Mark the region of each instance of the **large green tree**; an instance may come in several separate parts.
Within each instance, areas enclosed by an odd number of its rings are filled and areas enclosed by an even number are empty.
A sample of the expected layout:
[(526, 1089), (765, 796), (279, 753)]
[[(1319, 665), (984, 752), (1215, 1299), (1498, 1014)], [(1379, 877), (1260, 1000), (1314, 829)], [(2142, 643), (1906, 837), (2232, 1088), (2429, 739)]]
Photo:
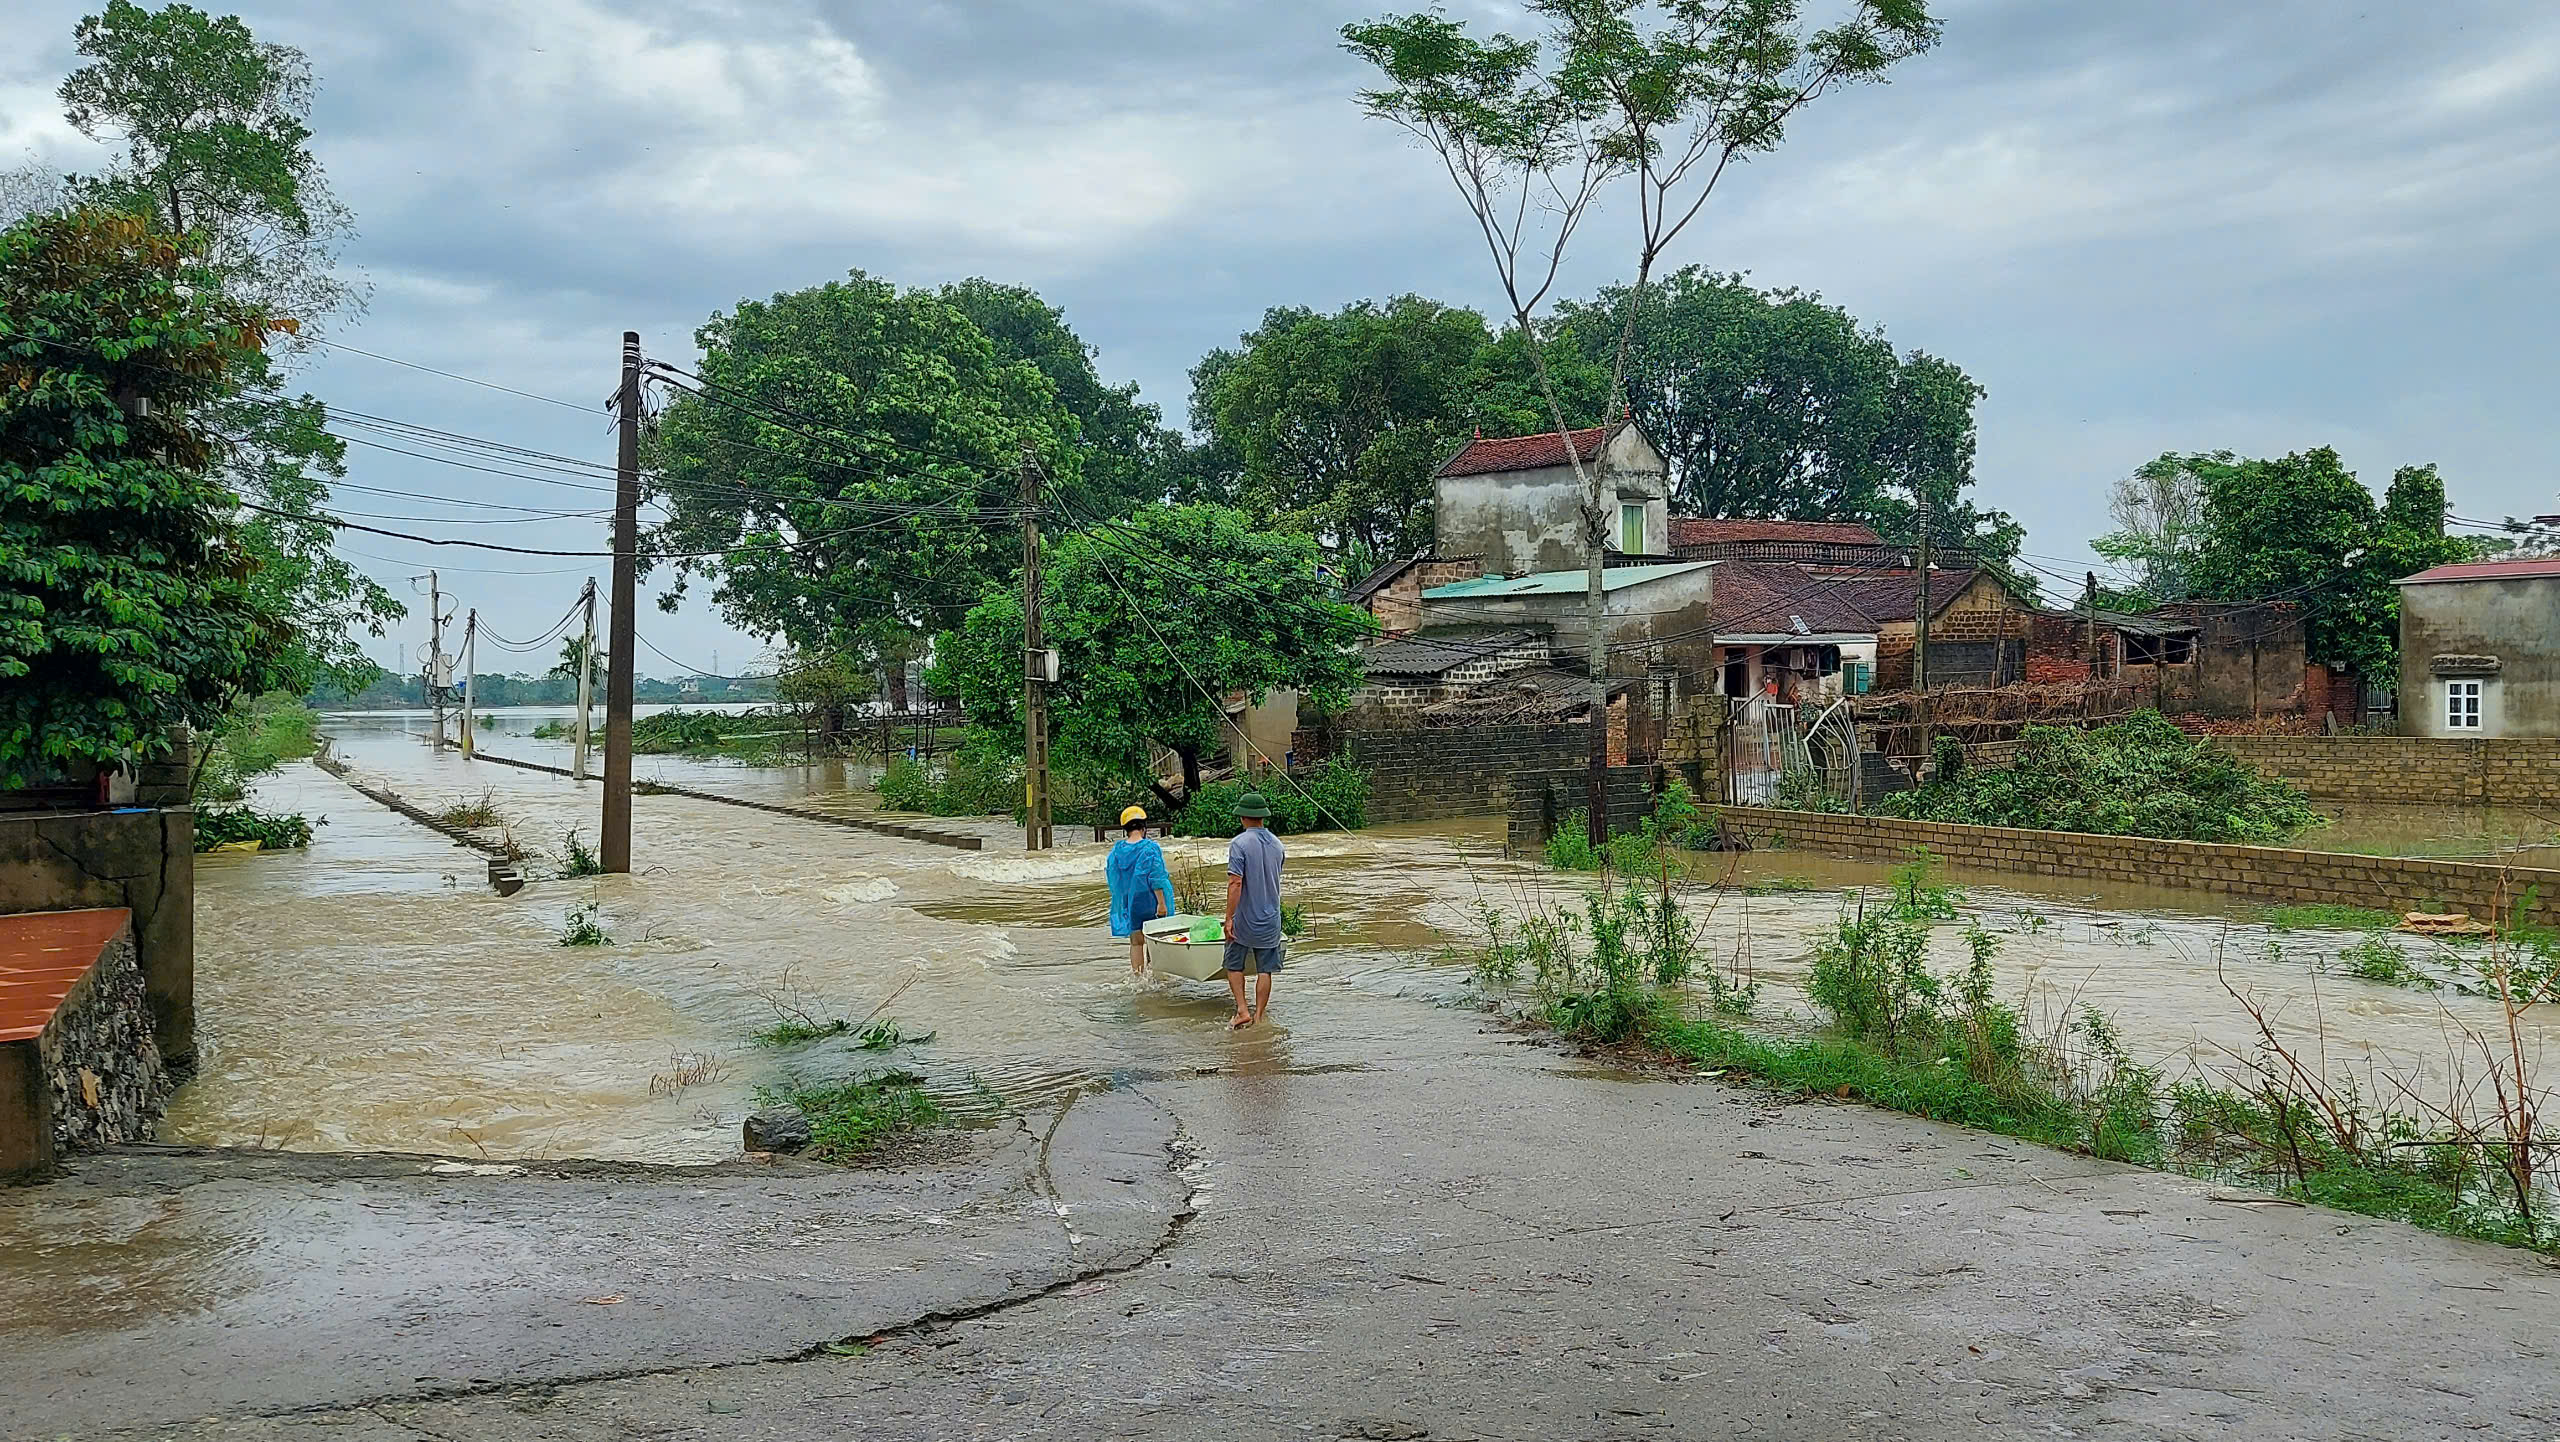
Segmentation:
[(1093, 349), (1067, 325), (1064, 313), (1027, 288), (973, 278), (941, 287), (940, 295), (985, 333), (1003, 361), (1026, 361), (1047, 378), (1060, 406), (1076, 420), (1080, 465), (1079, 508), (1092, 514), (1117, 515), (1143, 502), (1164, 499), (1180, 462), (1182, 440), (1163, 425), (1160, 409), (1139, 399), (1134, 381), (1112, 386), (1101, 379), (1093, 363)]
[(130, 212), (89, 208), (29, 218), (0, 233), (0, 684), (0, 788), (85, 774), (163, 754), (173, 724), (211, 729), (239, 699), (290, 680), (282, 666), (292, 635), (255, 592), (255, 562), (242, 543), (222, 458), (230, 442), (212, 421), (281, 321), (237, 303), (203, 264), (198, 240), (164, 234)]
[[(1541, 428), (1543, 410), (1516, 342), (1499, 342), (1479, 313), (1407, 294), (1385, 302), (1359, 301), (1329, 315), (1301, 307), (1274, 307), (1234, 350), (1212, 353), (1195, 371), (1194, 414), (1211, 440), (1237, 458), (1232, 499), (1260, 521), (1311, 531), (1356, 565), (1427, 547), (1432, 530), (1433, 472), (1475, 430), (1507, 436)], [(1554, 346), (1549, 363), (1565, 375), (1570, 406), (1585, 421), (1595, 419), (1606, 384), (1565, 347)]]
[[(1050, 688), (1052, 766), (1089, 794), (1106, 796), (1146, 786), (1177, 811), (1199, 787), (1201, 762), (1225, 744), (1224, 698), (1239, 692), (1259, 702), (1275, 690), (1294, 689), (1312, 710), (1339, 711), (1362, 678), (1354, 644), (1374, 627), (1366, 612), (1328, 599), (1311, 538), (1264, 530), (1239, 512), (1214, 506), (1147, 507), (1124, 520), (1051, 538), (1043, 551), (1042, 592), (1044, 639), (1061, 652), (1062, 679)], [(937, 688), (959, 695), (984, 742), (1005, 754), (1020, 755), (1025, 626), (1018, 594), (991, 591), (958, 628), (937, 640)], [(1152, 763), (1159, 746), (1181, 758), (1180, 787), (1158, 780)]]
[(68, 120), (84, 135), (122, 147), (118, 159), (100, 174), (69, 177), (70, 196), (151, 217), (158, 229), (193, 237), (203, 272), (233, 300), (257, 314), (293, 318), (297, 329), (278, 348), (247, 355), (233, 372), (231, 392), (211, 399), (213, 424), (232, 439), (222, 458), (235, 489), (265, 507), (241, 532), (254, 561), (258, 603), (293, 623), (284, 663), (288, 683), (300, 691), (331, 677), (360, 685), (365, 662), (354, 636), (360, 630), (379, 636), (405, 608), (334, 553), (331, 527), (313, 519), (329, 498), (328, 482), (344, 476), (344, 443), (326, 429), (327, 411), (313, 396), (280, 394), (296, 345), (361, 308), (364, 287), (341, 271), (337, 256), (352, 227), (308, 144), (313, 72), (298, 49), (260, 42), (237, 17), (215, 17), (182, 3), (151, 10), (125, 0), (114, 0), (74, 29), (83, 64), (59, 87)]
[(2479, 543), (2445, 535), (2445, 487), (2434, 465), (2404, 467), (2395, 473), (2381, 506), (2332, 449), (2324, 447), (2272, 460), (2240, 460), (2227, 453), (2177, 458), (2204, 486), (2204, 535), (2188, 576), (2195, 595), (2225, 600), (2280, 600), (2300, 605), (2305, 617), (2309, 658), (2369, 677), (2388, 677), (2397, 665), (2398, 598), (2394, 579), (2433, 566), (2479, 555)]
[(1900, 355), (1885, 336), (1810, 292), (1756, 289), (1743, 277), (1687, 267), (1648, 284), (1640, 298), (1632, 287), (1610, 287), (1591, 300), (1559, 303), (1558, 320), (1592, 366), (1607, 368), (1626, 337), (1624, 392), (1635, 417), (1667, 455), (1678, 506), (1705, 516), (1864, 520), (1891, 536), (1911, 536), (1919, 495), (1928, 497), (1933, 540), (2008, 562), (2022, 537), (2009, 516), (1972, 505), (1979, 386), (1953, 363), (1922, 352)]
[(1039, 366), (1007, 356), (959, 306), (930, 290), (904, 290), (856, 270), (844, 280), (742, 304), (699, 327), (701, 392), (679, 391), (649, 437), (649, 493), (668, 513), (647, 539), (650, 552), (674, 568), (679, 583), (661, 604), (673, 606), (693, 577), (712, 581), (714, 601), (733, 624), (811, 658), (838, 657), (897, 676), (924, 636), (956, 623), (992, 583), (1019, 572), (1018, 496), (1026, 448), (1046, 473), (1048, 493), (1075, 496), (1081, 476), (1076, 423)]

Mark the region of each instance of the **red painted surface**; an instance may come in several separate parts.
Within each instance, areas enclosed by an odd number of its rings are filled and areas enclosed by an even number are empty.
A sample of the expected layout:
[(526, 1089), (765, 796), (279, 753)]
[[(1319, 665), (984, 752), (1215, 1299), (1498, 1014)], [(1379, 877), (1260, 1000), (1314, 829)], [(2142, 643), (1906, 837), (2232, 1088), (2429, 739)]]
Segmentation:
[(2451, 564), (2430, 569), (2401, 579), (2399, 584), (2412, 584), (2480, 580), (2521, 579), (2560, 577), (2560, 558), (2533, 559)]
[(130, 912), (122, 908), (28, 913), (0, 917), (0, 1043), (30, 1039), (40, 1035), (70, 991), (97, 962), (106, 946), (130, 924)]

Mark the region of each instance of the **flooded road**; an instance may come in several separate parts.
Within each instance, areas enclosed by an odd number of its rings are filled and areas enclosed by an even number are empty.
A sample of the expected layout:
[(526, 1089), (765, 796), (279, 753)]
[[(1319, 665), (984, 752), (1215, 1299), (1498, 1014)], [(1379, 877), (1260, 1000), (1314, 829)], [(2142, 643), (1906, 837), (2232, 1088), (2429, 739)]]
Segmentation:
[[(1291, 838), (1288, 888), (1311, 922), (1280, 980), (1272, 1025), (1230, 1035), (1222, 985), (1134, 980), (1103, 923), (1102, 847), (1086, 842), (1027, 857), (1008, 827), (974, 822), (990, 849), (965, 853), (675, 796), (635, 797), (635, 876), (541, 881), (506, 899), (486, 888), (482, 858), (370, 802), (317, 768), (298, 763), (259, 787), (260, 804), (328, 818), (307, 854), (201, 857), (197, 886), (201, 1075), (177, 1095), (162, 1136), (171, 1141), (247, 1146), (697, 1162), (731, 1156), (758, 1086), (892, 1065), (915, 1070), (954, 1107), (985, 1113), (1120, 1075), (1219, 1072), (1248, 1079), (1286, 1075), (1457, 1053), (1490, 1024), (1446, 942), (1475, 934), (1478, 912), (1569, 902), (1587, 881), (1502, 857), (1499, 820)], [(2251, 1024), (2215, 975), (2272, 1000), (2282, 1028), (2343, 1066), (2370, 1059), (2444, 1075), (2449, 1013), (2483, 1025), (2497, 1014), (2488, 1002), (2355, 980), (2335, 967), (2355, 932), (2269, 930), (2251, 907), (2188, 894), (1961, 875), (1969, 915), (2002, 935), (2002, 989), (2037, 1022), (2088, 1004), (2112, 1014), (2138, 1058), (2177, 1069), (2182, 1054), (2250, 1045)], [(1787, 1027), (1815, 941), (1886, 869), (1794, 852), (1701, 858), (1702, 876), (1730, 886), (1697, 894), (1720, 963), (1763, 983), (1762, 1017)], [(330, 717), (324, 726), (357, 772), (431, 808), (488, 793), (525, 849), (557, 856), (571, 827), (594, 840), (598, 787), (429, 750), (422, 717)], [(763, 768), (644, 755), (636, 774), (724, 794), (867, 814), (877, 807), (860, 766)], [(780, 1002), (829, 1019), (880, 1013), (934, 1040), (881, 1054), (836, 1038), (775, 1051), (751, 1043)], [(496, 754), (565, 765), (568, 747), (528, 736), (538, 716), (504, 715), (481, 739)], [(1176, 877), (1197, 864), (1213, 894), (1222, 887), (1222, 842), (1171, 843)], [(560, 945), (571, 911), (593, 904), (612, 945)], [(1961, 964), (1960, 926), (1935, 937), (1942, 970)], [(2427, 943), (2398, 942), (2424, 966)]]

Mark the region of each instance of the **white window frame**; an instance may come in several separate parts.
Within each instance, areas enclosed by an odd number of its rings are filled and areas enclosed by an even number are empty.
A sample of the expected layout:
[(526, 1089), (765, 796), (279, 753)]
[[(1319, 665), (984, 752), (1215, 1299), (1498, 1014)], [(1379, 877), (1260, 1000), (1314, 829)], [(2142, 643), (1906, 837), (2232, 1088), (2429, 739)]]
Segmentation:
[[(1619, 509), (1619, 538), (1622, 550), (1627, 554), (1636, 555), (1645, 553), (1644, 539), (1646, 531), (1646, 505), (1640, 502), (1633, 503), (1621, 502)], [(1627, 545), (1630, 513), (1634, 523), (1635, 545)]]
[(2445, 722), (2447, 730), (2476, 731), (2484, 729), (2485, 680), (2476, 678), (2450, 679), (2445, 684)]

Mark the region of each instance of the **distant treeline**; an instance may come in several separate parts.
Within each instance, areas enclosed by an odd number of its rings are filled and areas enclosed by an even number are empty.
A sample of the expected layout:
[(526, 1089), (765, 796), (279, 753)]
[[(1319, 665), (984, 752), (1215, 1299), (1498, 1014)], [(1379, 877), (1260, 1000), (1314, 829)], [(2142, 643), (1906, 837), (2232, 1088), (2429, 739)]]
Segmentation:
[[(642, 677), (635, 680), (634, 699), (639, 704), (671, 704), (683, 702), (761, 702), (776, 699), (774, 678), (690, 678), (680, 681)], [(415, 709), (427, 706), (423, 679), (416, 675), (397, 677), (378, 671), (370, 683), (357, 692), (325, 684), (309, 693), (305, 703), (319, 710)], [(482, 708), (576, 704), (576, 682), (565, 675), (518, 676), (483, 673), (473, 677), (473, 704)], [(601, 705), (603, 689), (600, 677), (593, 700)]]

